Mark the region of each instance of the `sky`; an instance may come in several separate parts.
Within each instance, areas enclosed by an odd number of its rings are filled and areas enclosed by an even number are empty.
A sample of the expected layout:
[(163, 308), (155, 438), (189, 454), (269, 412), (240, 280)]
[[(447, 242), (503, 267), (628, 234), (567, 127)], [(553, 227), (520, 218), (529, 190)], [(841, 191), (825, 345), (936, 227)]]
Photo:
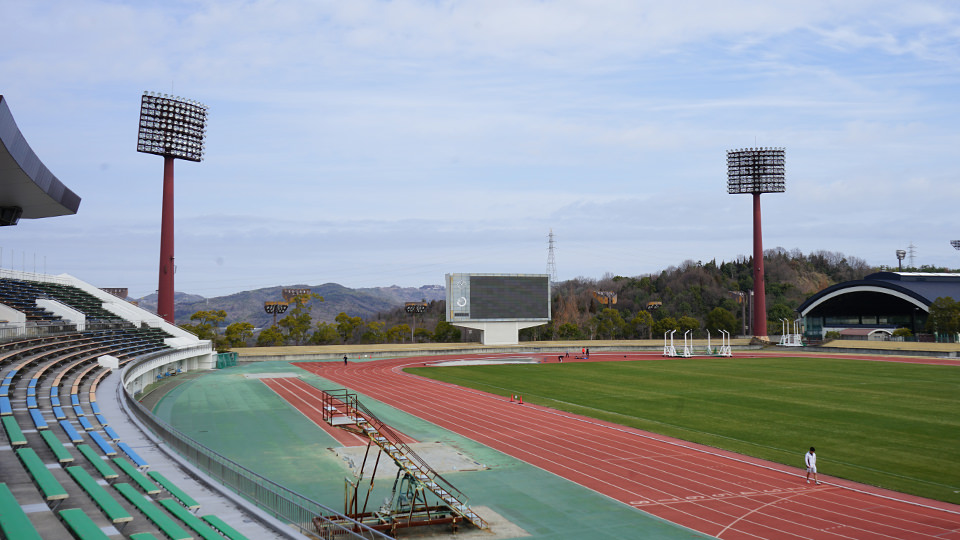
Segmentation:
[(896, 249), (912, 250), (915, 265), (958, 267), (956, 202), (960, 196), (960, 4), (949, 1), (676, 1), (564, 0), (454, 1), (302, 0), (206, 1), (0, 0), (0, 11), (9, 22), (0, 35), (0, 90), (28, 143), (52, 173), (83, 199), (77, 215), (31, 220), (0, 230), (0, 267), (54, 274), (67, 273), (99, 287), (127, 287), (134, 298), (157, 290), (163, 159), (135, 151), (140, 97), (147, 90), (198, 100), (210, 108), (204, 161), (176, 161), (176, 290), (211, 297), (262, 287), (335, 282), (350, 287), (442, 285), (446, 272), (546, 273), (551, 229), (558, 280), (645, 275), (690, 261), (728, 261), (752, 254), (752, 197), (726, 192), (726, 151), (760, 146), (786, 148), (786, 192), (762, 195), (764, 249), (841, 252), (876, 265), (896, 265)]

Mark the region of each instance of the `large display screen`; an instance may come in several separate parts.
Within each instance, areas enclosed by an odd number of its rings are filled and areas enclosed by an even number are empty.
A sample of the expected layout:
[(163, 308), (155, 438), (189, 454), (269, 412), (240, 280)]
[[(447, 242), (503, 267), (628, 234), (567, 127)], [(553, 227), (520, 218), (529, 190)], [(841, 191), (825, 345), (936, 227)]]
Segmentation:
[(446, 274), (448, 322), (487, 321), (548, 321), (550, 317), (550, 285), (549, 276), (545, 274)]

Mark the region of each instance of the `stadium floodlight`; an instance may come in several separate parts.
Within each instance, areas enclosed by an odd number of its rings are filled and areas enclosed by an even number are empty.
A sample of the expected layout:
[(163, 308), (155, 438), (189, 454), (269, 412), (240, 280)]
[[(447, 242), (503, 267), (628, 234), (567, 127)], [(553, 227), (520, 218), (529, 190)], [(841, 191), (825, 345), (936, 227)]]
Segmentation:
[(302, 295), (310, 294), (313, 290), (309, 288), (289, 288), (282, 290), (282, 295), (284, 299), (288, 302), (292, 302), (295, 297)]
[(276, 320), (277, 314), (282, 314), (286, 312), (288, 308), (288, 302), (270, 301), (266, 301), (264, 304), (264, 309), (267, 314), (273, 314), (273, 325), (275, 326), (277, 322)]
[[(896, 250), (896, 256), (898, 260), (898, 270), (902, 272), (902, 262), (906, 255), (906, 251), (904, 250)], [(960, 247), (957, 248), (960, 249)]]
[(785, 192), (785, 148), (756, 148), (750, 149), (731, 150), (727, 152), (728, 178), (728, 194), (753, 194), (781, 192)]
[(415, 341), (416, 320), (418, 315), (421, 315), (427, 311), (428, 304), (424, 301), (419, 302), (406, 302), (404, 308), (406, 313), (411, 315), (412, 317), (413, 324), (411, 328), (411, 342)]
[(137, 147), (138, 152), (164, 156), (164, 174), (161, 225), (160, 260), (157, 314), (168, 322), (174, 325), (174, 224), (173, 159), (180, 159), (196, 162), (202, 161), (205, 149), (204, 142), (207, 125), (207, 107), (199, 102), (149, 91), (142, 94)]
[(952, 240), (950, 243), (955, 249), (960, 250), (960, 240)]
[(205, 149), (204, 140), (207, 124), (207, 107), (199, 102), (176, 97), (161, 96), (151, 92), (145, 92), (142, 96), (137, 151), (167, 157), (197, 162), (202, 161)]
[(763, 147), (727, 151), (727, 164), (728, 174), (727, 185), (729, 194), (751, 194), (753, 198), (753, 258), (754, 298), (752, 331), (755, 336), (763, 337), (767, 336), (762, 238), (760, 195), (765, 193), (785, 192), (785, 149)]
[(612, 308), (612, 305), (617, 303), (617, 293), (610, 291), (593, 291), (592, 294), (595, 299), (601, 304), (606, 305)]

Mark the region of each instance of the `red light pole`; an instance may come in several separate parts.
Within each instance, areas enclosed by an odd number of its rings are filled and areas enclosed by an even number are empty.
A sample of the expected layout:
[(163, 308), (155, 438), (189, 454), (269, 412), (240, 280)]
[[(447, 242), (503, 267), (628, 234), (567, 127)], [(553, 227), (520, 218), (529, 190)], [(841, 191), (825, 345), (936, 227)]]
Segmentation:
[(161, 232), (157, 314), (171, 324), (175, 324), (174, 305), (174, 158), (197, 162), (202, 161), (204, 152), (204, 141), (207, 117), (207, 107), (195, 101), (152, 92), (146, 92), (142, 95), (137, 151), (164, 156), (164, 166), (161, 219)]
[(753, 267), (754, 297), (752, 333), (757, 337), (766, 338), (767, 334), (765, 295), (760, 198), (761, 193), (785, 192), (785, 150), (781, 148), (758, 148), (754, 149), (731, 150), (727, 152), (728, 175), (728, 194), (753, 194)]

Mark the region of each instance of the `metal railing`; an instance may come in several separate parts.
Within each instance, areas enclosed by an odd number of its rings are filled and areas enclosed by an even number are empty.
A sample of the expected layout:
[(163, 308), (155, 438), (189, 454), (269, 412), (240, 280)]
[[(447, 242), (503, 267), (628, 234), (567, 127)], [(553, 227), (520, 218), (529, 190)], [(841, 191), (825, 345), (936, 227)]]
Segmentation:
[(276, 483), (219, 454), (160, 420), (130, 395), (121, 383), (118, 389), (137, 416), (145, 425), (186, 460), (204, 472), (213, 479), (278, 519), (294, 526), (302, 533), (323, 538), (354, 538), (374, 540), (390, 540), (391, 537), (347, 517), (342, 514)]

